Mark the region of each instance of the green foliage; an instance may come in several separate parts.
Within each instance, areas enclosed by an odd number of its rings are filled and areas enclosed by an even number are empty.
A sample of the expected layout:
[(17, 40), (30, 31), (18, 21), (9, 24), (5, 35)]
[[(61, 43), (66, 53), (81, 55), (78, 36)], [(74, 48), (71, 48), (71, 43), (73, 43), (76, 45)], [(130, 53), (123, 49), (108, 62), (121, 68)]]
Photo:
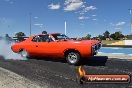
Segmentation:
[(12, 40), (12, 38), (7, 34), (5, 34), (4, 39), (7, 40)]
[(98, 35), (98, 38), (101, 40), (105, 40), (106, 38), (102, 35)]
[(92, 35), (88, 34), (84, 37), (81, 38), (84, 40), (90, 40), (91, 38), (91, 36)]
[(15, 34), (16, 37), (18, 41), (24, 41), (24, 39), (25, 41), (24, 36), (26, 36), (23, 32), (19, 32)]
[(131, 35), (127, 35), (125, 36), (128, 40), (132, 40), (132, 33)]
[(116, 32), (110, 35), (110, 37), (114, 39), (115, 40), (121, 40), (119, 39), (124, 38), (124, 34), (123, 36), (122, 32), (118, 31), (119, 32)]
[(109, 38), (110, 34), (109, 31), (105, 31), (103, 34), (105, 38)]
[(125, 36), (121, 33), (123, 32), (118, 31), (114, 33), (110, 34), (110, 32), (108, 31), (106, 31), (102, 34), (104, 35), (100, 35), (97, 37), (101, 40), (106, 40), (106, 38), (112, 38), (114, 40), (119, 40), (125, 38)]
[(9, 38), (9, 35), (7, 34), (4, 35), (6, 36), (4, 37)]
[(17, 37), (21, 37), (26, 36), (23, 32), (19, 32), (14, 35)]

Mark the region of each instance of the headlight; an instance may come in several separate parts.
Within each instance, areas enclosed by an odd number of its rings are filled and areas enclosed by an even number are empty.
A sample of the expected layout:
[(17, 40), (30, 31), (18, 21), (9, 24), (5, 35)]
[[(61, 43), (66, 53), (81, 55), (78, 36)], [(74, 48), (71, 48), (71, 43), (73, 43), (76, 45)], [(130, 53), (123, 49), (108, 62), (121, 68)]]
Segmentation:
[(94, 44), (92, 47), (92, 48), (95, 52), (95, 48), (96, 48)]
[(100, 49), (102, 45), (100, 42), (98, 45), (98, 49)]
[(95, 50), (98, 50), (98, 44), (95, 44)]
[(95, 46), (93, 45), (91, 49), (91, 54), (93, 57), (95, 50)]
[(96, 55), (97, 53), (98, 48), (98, 44), (96, 44), (92, 46), (92, 55)]

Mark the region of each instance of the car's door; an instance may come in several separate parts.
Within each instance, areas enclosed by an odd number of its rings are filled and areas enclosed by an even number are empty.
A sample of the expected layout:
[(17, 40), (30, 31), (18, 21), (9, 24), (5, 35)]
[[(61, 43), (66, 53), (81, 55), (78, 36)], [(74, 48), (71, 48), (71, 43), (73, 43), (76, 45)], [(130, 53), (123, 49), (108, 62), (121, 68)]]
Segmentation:
[(40, 49), (39, 51), (38, 46), (40, 42), (40, 36), (38, 35), (36, 36), (34, 36), (32, 40), (29, 42), (28, 41), (28, 45), (27, 49), (32, 56), (39, 56), (40, 52)]
[(41, 36), (36, 36), (33, 40), (34, 43), (33, 44), (36, 56), (47, 56), (45, 57), (49, 56), (47, 57), (57, 56), (58, 53), (60, 48), (59, 47), (60, 45), (53, 41), (49, 36), (50, 35), (39, 35)]

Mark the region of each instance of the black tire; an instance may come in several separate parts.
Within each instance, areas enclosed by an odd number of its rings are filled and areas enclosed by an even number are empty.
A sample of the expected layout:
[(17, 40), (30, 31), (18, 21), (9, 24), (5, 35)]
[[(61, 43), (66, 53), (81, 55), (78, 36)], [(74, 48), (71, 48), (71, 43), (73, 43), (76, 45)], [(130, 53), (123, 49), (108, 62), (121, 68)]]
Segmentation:
[(29, 58), (29, 53), (24, 49), (22, 50), (21, 50), (19, 54), (21, 55), (21, 57), (25, 58)]
[(69, 52), (66, 54), (66, 58), (67, 62), (71, 65), (79, 65), (79, 64), (81, 60), (80, 54), (76, 52), (72, 51), (74, 52)]

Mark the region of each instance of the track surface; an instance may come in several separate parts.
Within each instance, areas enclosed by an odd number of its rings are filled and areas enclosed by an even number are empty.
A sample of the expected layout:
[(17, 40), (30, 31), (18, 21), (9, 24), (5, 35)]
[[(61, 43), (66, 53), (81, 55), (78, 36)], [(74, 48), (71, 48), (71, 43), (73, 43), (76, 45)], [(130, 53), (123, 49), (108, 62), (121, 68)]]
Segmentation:
[[(40, 58), (38, 59), (32, 59), (23, 61), (19, 60), (8, 60), (0, 59), (0, 67), (2, 67), (18, 74), (38, 84), (43, 87), (45, 85), (49, 85), (49, 88), (132, 88), (132, 82), (131, 82), (127, 84), (97, 84), (92, 83), (81, 85), (77, 84), (76, 81), (75, 68), (77, 67), (69, 65), (62, 60), (53, 59), (49, 58), (45, 59), (44, 58)], [(125, 60), (113, 59), (103, 56), (95, 56), (97, 57), (92, 57), (94, 58), (84, 60), (83, 64), (85, 69), (87, 72), (87, 74), (128, 74), (132, 76), (132, 60)]]

